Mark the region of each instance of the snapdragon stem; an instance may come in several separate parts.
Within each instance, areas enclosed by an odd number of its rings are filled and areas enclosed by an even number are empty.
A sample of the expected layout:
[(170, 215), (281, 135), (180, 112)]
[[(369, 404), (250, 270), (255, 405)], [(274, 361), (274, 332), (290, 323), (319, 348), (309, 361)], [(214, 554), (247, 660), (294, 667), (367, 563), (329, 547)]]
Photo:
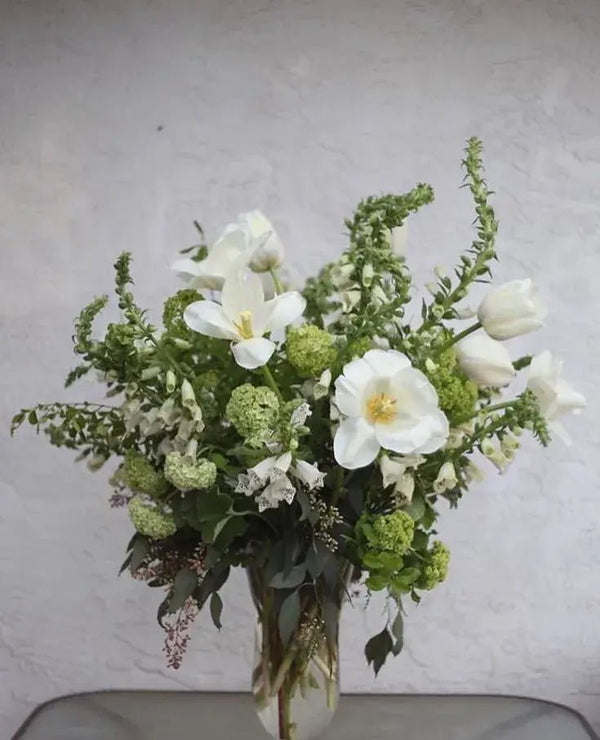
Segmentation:
[(285, 292), (284, 286), (275, 268), (270, 268), (269, 271), (277, 294), (281, 294)]
[(463, 339), (467, 336), (481, 328), (481, 322), (477, 322), (461, 332), (457, 334), (440, 348), (437, 353), (439, 355)]
[(283, 402), (283, 397), (276, 383), (270, 370), (266, 365), (262, 365), (262, 373), (266, 383), (277, 396), (280, 402)]

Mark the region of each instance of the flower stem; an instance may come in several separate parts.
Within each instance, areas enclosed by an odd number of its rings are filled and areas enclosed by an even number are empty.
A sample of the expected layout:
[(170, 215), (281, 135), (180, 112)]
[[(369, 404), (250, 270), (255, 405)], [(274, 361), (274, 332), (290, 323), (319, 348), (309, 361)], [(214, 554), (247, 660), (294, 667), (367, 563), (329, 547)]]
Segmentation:
[(275, 268), (270, 268), (269, 271), (277, 294), (281, 294), (285, 292), (285, 288)]
[(462, 340), (467, 336), (481, 328), (481, 322), (476, 322), (476, 323), (459, 333), (454, 336), (438, 350), (437, 354), (438, 356), (455, 344)]
[(283, 397), (280, 391), (270, 370), (266, 365), (262, 365), (262, 373), (266, 383), (277, 396), (280, 402), (283, 402)]

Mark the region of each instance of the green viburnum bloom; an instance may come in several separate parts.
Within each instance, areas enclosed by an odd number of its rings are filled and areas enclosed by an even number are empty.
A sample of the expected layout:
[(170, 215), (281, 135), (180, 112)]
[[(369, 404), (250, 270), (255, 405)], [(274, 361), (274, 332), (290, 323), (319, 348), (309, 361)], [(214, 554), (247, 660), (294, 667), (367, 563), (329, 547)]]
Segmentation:
[(180, 490), (184, 491), (194, 489), (206, 489), (210, 487), (215, 483), (217, 475), (217, 470), (216, 466), (212, 461), (206, 460), (194, 460), (176, 451), (169, 453), (166, 457), (164, 470), (165, 478)]
[(166, 300), (163, 307), (162, 321), (168, 332), (175, 336), (182, 337), (186, 337), (190, 335), (191, 331), (185, 323), (183, 319), (183, 313), (189, 304), (202, 300), (202, 295), (194, 289), (182, 289)]
[(121, 476), (126, 485), (134, 491), (138, 493), (145, 493), (151, 496), (159, 496), (165, 493), (168, 487), (165, 478), (162, 473), (156, 470), (152, 465), (149, 460), (140, 453), (131, 450), (126, 453), (125, 459), (121, 468)]
[(226, 418), (230, 421), (238, 433), (246, 439), (257, 439), (265, 436), (266, 432), (275, 428), (279, 415), (279, 401), (275, 393), (269, 388), (265, 386), (256, 387), (246, 383), (233, 390), (225, 411)]
[(319, 377), (324, 370), (331, 366), (338, 354), (333, 344), (333, 337), (327, 332), (314, 325), (306, 325), (298, 328), (291, 328), (288, 332), (286, 343), (286, 351), (289, 362), (294, 366), (301, 376), (309, 378), (314, 377)]
[(367, 337), (362, 337), (348, 344), (346, 351), (346, 356), (353, 358), (358, 357), (362, 357), (367, 351), (373, 347), (373, 343), (371, 338)]
[(395, 555), (402, 555), (409, 549), (413, 539), (414, 533), (414, 520), (409, 514), (403, 511), (396, 511), (391, 514), (378, 516), (373, 520), (372, 525), (373, 536), (370, 540), (370, 544), (378, 549), (392, 553)]
[(440, 541), (435, 541), (431, 549), (428, 554), (428, 560), (417, 583), (417, 587), (427, 590), (431, 590), (440, 583), (444, 581), (447, 575), (450, 556), (448, 548)]
[(174, 534), (177, 529), (172, 516), (161, 511), (155, 507), (151, 506), (146, 503), (139, 497), (135, 497), (128, 503), (128, 510), (130, 518), (136, 530), (143, 535), (155, 539), (163, 539)]
[(472, 413), (478, 397), (478, 390), (476, 385), (458, 368), (456, 355), (454, 349), (450, 348), (441, 354), (434, 363), (426, 367), (426, 373), (438, 395), (440, 408), (447, 416), (450, 421), (468, 418)]

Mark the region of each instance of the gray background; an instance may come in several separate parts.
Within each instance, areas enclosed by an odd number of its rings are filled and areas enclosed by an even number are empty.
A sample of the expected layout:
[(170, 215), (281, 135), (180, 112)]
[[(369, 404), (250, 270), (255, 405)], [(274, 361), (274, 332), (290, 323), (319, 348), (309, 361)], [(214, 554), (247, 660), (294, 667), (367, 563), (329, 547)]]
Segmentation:
[(569, 424), (575, 444), (541, 450), (531, 443), (504, 478), (487, 467), (488, 479), (440, 522), (441, 534), (454, 551), (449, 581), (408, 615), (406, 652), (373, 680), (362, 658), (362, 643), (382, 622), (380, 603), (347, 611), (342, 631), (343, 685), (345, 690), (513, 692), (560, 700), (580, 709), (600, 725), (600, 652), (598, 418), (600, 407), (594, 381), (600, 354), (598, 299), (600, 160), (600, 4), (592, 0), (414, 0), (410, 2), (218, 0), (118, 0), (6, 2), (0, 1), (0, 601), (0, 726), (10, 732), (36, 703), (60, 693), (105, 687), (246, 688), (252, 647), (252, 613), (241, 575), (228, 584), (222, 634), (203, 619), (196, 628), (188, 660), (177, 674), (166, 669), (160, 651), (162, 637), (153, 617), (159, 594), (116, 574), (131, 529), (124, 513), (108, 509), (104, 472), (93, 477), (27, 430), (9, 443), (5, 429), (15, 408), (40, 400), (89, 397), (97, 392), (91, 381), (66, 394), (61, 383), (71, 364), (71, 319), (91, 296), (111, 288), (113, 258), (124, 248), (134, 251), (138, 297), (158, 315), (161, 299), (178, 284), (166, 268), (178, 249), (194, 241), (192, 218), (201, 219), (211, 237), (240, 210), (260, 207), (275, 220), (298, 276), (310, 274), (344, 247), (343, 220), (360, 197), (373, 192), (407, 189), (420, 179), (436, 187), (438, 201), (412, 221), (409, 250), (418, 280), (429, 281), (434, 263), (450, 266), (471, 237), (471, 210), (459, 165), (465, 139), (475, 133), (484, 139), (488, 174), (501, 222), (499, 280), (533, 275), (548, 296), (552, 313), (545, 331), (510, 342), (513, 354), (550, 347), (564, 356), (571, 381), (590, 399), (587, 413)]

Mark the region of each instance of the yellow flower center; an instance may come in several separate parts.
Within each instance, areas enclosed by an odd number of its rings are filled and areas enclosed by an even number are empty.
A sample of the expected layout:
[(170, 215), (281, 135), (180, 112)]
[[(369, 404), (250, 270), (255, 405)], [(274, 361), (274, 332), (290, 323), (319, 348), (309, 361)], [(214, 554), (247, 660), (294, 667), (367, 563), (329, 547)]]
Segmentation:
[(389, 395), (382, 392), (375, 395), (368, 399), (366, 406), (366, 415), (369, 422), (373, 424), (377, 423), (384, 424), (389, 424), (393, 422), (396, 416), (396, 399)]
[(242, 311), (239, 315), (239, 322), (235, 324), (236, 327), (242, 339), (249, 339), (253, 338), (252, 321), (252, 315), (250, 311)]

